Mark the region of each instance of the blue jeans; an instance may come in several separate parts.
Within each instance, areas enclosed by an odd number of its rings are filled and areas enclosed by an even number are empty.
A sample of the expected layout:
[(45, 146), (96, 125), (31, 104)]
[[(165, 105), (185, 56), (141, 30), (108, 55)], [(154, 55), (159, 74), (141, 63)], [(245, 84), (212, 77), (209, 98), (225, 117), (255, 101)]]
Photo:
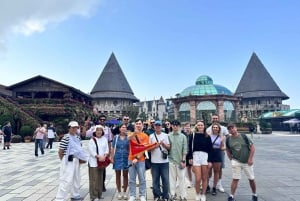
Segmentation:
[(42, 156), (44, 154), (43, 139), (35, 139), (35, 156), (38, 156), (38, 148), (39, 146)]
[[(141, 162), (137, 162), (134, 166), (133, 164), (129, 169), (129, 188), (130, 196), (136, 196), (136, 176), (138, 176), (139, 182), (139, 195), (141, 196), (145, 196), (146, 198), (146, 189), (145, 170), (145, 162), (143, 161), (139, 161)], [(129, 161), (127, 162), (130, 164), (133, 162)]]
[[(151, 169), (152, 173), (152, 177), (153, 193), (154, 198), (158, 198), (169, 199), (169, 163), (152, 163)], [(161, 193), (160, 182), (160, 178), (162, 182), (162, 191)]]

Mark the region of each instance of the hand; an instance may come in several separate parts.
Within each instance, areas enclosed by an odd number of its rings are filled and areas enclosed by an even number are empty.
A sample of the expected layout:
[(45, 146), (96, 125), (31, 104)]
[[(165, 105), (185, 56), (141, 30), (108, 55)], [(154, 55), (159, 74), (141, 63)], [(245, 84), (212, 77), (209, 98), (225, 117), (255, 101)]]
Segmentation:
[(252, 159), (248, 159), (248, 165), (251, 166), (253, 165), (253, 160)]
[(135, 158), (132, 160), (132, 164), (135, 165), (138, 161), (139, 160)]

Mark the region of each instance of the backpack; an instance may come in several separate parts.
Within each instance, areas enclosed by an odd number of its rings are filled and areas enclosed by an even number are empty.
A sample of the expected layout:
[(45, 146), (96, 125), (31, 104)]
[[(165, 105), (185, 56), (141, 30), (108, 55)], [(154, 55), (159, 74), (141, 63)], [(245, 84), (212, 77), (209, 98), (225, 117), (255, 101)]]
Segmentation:
[[(249, 150), (250, 150), (250, 143), (248, 138), (245, 134), (241, 133), (240, 135), (241, 135), (245, 142)], [(227, 137), (226, 140), (226, 148), (230, 150), (229, 142), (229, 138), (231, 137)]]

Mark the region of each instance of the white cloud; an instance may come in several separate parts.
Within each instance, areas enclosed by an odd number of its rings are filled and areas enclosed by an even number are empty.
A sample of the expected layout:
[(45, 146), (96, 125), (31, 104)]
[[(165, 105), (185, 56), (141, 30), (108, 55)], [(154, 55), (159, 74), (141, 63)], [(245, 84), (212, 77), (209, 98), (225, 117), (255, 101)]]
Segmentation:
[(59, 23), (69, 18), (74, 15), (78, 15), (86, 17), (90, 16), (95, 10), (95, 9), (99, 4), (101, 0), (35, 0), (4, 0), (0, 2), (0, 52), (6, 49), (5, 45), (7, 42), (7, 38), (11, 33), (18, 34), (23, 34), (27, 36), (38, 32), (42, 32), (46, 30), (47, 26), (52, 23)]

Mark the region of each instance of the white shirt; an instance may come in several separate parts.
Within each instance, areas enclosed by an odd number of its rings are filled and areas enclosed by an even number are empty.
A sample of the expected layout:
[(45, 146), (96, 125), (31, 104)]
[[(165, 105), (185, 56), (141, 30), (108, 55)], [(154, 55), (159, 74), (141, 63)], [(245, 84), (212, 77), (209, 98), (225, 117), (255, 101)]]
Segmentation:
[[(159, 147), (157, 147), (151, 151), (151, 162), (154, 163), (165, 163), (169, 162), (168, 159), (164, 159), (163, 160), (161, 151)], [(165, 133), (162, 132), (158, 135), (156, 134), (158, 141), (158, 142), (162, 142), (168, 145), (170, 144), (169, 142), (168, 135)], [(150, 143), (154, 143), (157, 142), (156, 138), (155, 137), (154, 133), (149, 136), (149, 141)], [(160, 146), (162, 150), (166, 150), (161, 144)]]
[[(227, 136), (229, 133), (227, 128), (221, 125), (220, 124), (221, 129), (220, 134), (224, 135), (222, 136)], [(206, 129), (206, 133), (209, 135), (213, 134), (212, 133), (212, 125), (210, 126)]]
[[(97, 151), (95, 142), (93, 138), (91, 138), (88, 145), (89, 158), (88, 162), (91, 168), (92, 167), (97, 167), (97, 160), (95, 156), (97, 155)], [(99, 138), (96, 137), (96, 139), (98, 147), (98, 155), (103, 156), (105, 155), (103, 154), (108, 154), (109, 152), (108, 142), (106, 138), (103, 136)]]

